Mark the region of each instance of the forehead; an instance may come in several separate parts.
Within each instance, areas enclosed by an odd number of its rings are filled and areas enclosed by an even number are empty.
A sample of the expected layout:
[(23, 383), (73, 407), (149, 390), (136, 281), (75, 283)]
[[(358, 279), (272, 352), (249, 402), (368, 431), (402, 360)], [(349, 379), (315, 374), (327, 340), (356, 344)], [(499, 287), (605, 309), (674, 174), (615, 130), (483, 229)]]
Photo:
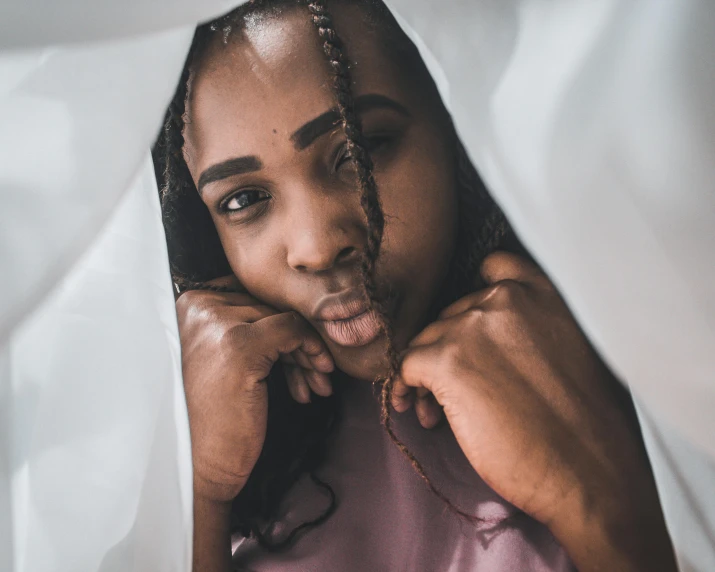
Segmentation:
[[(276, 16), (252, 17), (243, 29), (232, 32), (226, 45), (220, 41), (221, 31), (217, 32), (217, 41), (212, 42), (194, 67), (187, 110), (189, 118), (186, 128), (187, 159), (192, 170), (233, 156), (256, 153), (257, 148), (275, 141), (276, 136), (286, 139), (306, 122), (335, 106), (329, 63), (322, 49), (322, 42), (306, 8), (299, 6)], [(408, 95), (399, 80), (399, 67), (388, 54), (374, 26), (365, 21), (363, 14), (355, 6), (341, 5), (333, 14), (336, 30), (346, 47), (354, 93), (379, 93), (403, 102)]]

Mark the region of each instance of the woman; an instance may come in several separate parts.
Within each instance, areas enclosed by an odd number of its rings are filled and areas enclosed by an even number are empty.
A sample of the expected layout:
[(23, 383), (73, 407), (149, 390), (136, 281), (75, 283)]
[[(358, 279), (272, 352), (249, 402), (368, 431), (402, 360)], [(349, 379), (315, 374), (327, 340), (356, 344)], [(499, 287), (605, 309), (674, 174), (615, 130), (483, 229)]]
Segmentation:
[[(248, 537), (234, 548), (233, 566), (253, 570), (572, 570), (675, 570), (675, 565), (647, 461), (615, 381), (588, 344), (548, 279), (525, 257), (465, 157), (449, 117), (419, 55), (379, 0), (342, 0), (326, 5), (322, 2), (256, 2), (198, 30), (158, 148), (164, 173), (163, 206), (173, 272), (183, 293), (177, 303), (193, 449), (195, 514), (194, 570), (231, 570), (231, 538)], [(373, 397), (370, 382), (383, 379), (380, 404)], [(393, 422), (390, 407), (401, 413)]]

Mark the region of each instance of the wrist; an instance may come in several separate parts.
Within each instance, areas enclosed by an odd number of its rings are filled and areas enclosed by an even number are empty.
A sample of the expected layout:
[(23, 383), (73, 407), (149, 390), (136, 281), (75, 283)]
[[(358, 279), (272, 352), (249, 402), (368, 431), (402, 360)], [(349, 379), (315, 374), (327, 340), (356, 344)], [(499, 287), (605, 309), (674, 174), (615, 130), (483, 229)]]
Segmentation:
[(554, 535), (564, 547), (581, 572), (591, 572), (617, 570), (625, 572), (636, 572), (656, 570), (676, 572), (677, 568), (669, 536), (666, 529), (654, 485), (651, 490), (647, 486), (636, 491), (616, 490), (594, 494), (586, 490), (575, 491), (560, 513), (560, 517), (548, 525)]
[(193, 486), (194, 498), (218, 505), (226, 505), (230, 507), (233, 501), (247, 483), (247, 478), (238, 483), (225, 483), (215, 480), (206, 478), (199, 472), (195, 470)]
[(194, 493), (194, 508), (199, 507), (202, 512), (209, 513), (216, 516), (214, 520), (218, 521), (218, 518), (224, 519), (228, 519), (232, 511), (233, 501), (220, 500), (200, 493), (195, 490)]
[(193, 572), (227, 572), (231, 570), (231, 503), (203, 497), (194, 492), (194, 524), (193, 547)]

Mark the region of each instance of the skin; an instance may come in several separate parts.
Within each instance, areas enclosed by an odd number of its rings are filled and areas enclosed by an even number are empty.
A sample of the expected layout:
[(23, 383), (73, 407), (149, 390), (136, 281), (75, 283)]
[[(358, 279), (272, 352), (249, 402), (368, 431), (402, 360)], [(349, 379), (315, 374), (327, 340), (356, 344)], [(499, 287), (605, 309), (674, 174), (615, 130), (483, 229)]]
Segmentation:
[[(391, 317), (403, 358), (394, 406), (401, 412), (409, 407), (416, 390), (418, 414), (426, 428), (438, 421), (441, 406), (459, 443), (475, 470), (503, 497), (549, 527), (581, 570), (676, 570), (650, 470), (634, 431), (616, 402), (611, 375), (596, 356), (555, 290), (538, 268), (513, 255), (499, 253), (488, 258), (480, 271), (488, 286), (454, 303), (431, 325), (424, 320), (443, 281), (454, 247), (457, 218), (452, 136), (447, 117), (433, 89), (385, 55), (380, 38), (351, 6), (337, 5), (332, 12), (354, 65), (354, 95), (378, 94), (398, 103), (407, 113), (383, 106), (365, 111), (362, 118), (365, 134), (374, 140), (375, 175), (388, 221), (377, 276), (395, 297)], [(229, 521), (230, 502), (243, 487), (261, 451), (266, 429), (267, 395), (264, 378), (279, 359), (288, 365), (290, 391), (299, 402), (331, 391), (328, 374), (336, 367), (354, 377), (371, 381), (384, 367), (382, 339), (357, 347), (345, 347), (331, 339), (313, 310), (325, 295), (361, 285), (357, 267), (366, 229), (350, 163), (337, 161), (344, 138), (339, 128), (327, 131), (306, 146), (296, 146), (294, 132), (333, 107), (325, 61), (313, 27), (303, 11), (288, 11), (277, 19), (258, 20), (224, 46), (216, 41), (195, 65), (191, 83), (185, 153), (189, 169), (212, 216), (235, 276), (221, 280), (242, 289), (241, 293), (189, 292), (177, 300), (184, 375), (193, 446), (195, 515), (194, 570), (230, 570)], [(246, 155), (259, 159), (262, 168), (201, 184), (212, 167)], [(225, 206), (251, 204), (243, 211), (227, 212)]]
[[(237, 157), (256, 156), (263, 166), (262, 170), (206, 184), (201, 190), (234, 273), (250, 293), (274, 309), (299, 312), (319, 332), (322, 326), (311, 316), (316, 305), (323, 296), (345, 289), (362, 287), (357, 262), (365, 240), (365, 223), (351, 161), (343, 161), (336, 170), (335, 159), (346, 141), (339, 125), (299, 151), (290, 137), (308, 122), (334, 107), (334, 96), (320, 77), (327, 78), (327, 65), (314, 28), (304, 12), (292, 11), (279, 20), (262, 21), (247, 29), (243, 39), (226, 46), (216, 42), (198, 65), (192, 81), (185, 154), (195, 183), (209, 167)], [(402, 73), (397, 65), (381, 56), (381, 45), (376, 41), (351, 43), (351, 57), (360, 62), (353, 70), (356, 102), (364, 95), (378, 94), (399, 103), (409, 116), (381, 106), (362, 113), (363, 131), (373, 145), (372, 154), (384, 211), (389, 214), (378, 275), (396, 297), (392, 320), (398, 335), (397, 344), (403, 345), (422, 328), (425, 314), (443, 280), (454, 248), (456, 225), (456, 200), (452, 135), (445, 111), (435, 113), (435, 94), (410, 81), (394, 82)], [(325, 339), (338, 367), (353, 377), (372, 381), (384, 367), (384, 343), (379, 339), (361, 348), (346, 348)], [(240, 213), (222, 213), (219, 205), (239, 189), (261, 188), (272, 198)], [(376, 35), (368, 28), (351, 30), (346, 26), (346, 42), (353, 34)], [(286, 46), (303, 46), (298, 55)], [(356, 10), (345, 6), (345, 14)]]

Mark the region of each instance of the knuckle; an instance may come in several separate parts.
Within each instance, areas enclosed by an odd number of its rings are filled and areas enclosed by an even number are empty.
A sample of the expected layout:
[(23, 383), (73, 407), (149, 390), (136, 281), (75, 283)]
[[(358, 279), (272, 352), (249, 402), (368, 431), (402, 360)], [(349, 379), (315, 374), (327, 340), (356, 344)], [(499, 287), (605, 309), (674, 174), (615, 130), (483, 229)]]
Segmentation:
[(493, 340), (500, 341), (512, 339), (516, 331), (520, 331), (521, 325), (520, 314), (512, 308), (503, 308), (489, 313), (488, 324), (488, 330)]
[(293, 329), (300, 327), (300, 323), (298, 317), (296, 313), (292, 311), (289, 311), (278, 314), (270, 320), (271, 329), (278, 329), (282, 328)]
[(408, 353), (403, 359), (400, 368), (400, 374), (403, 380), (409, 381), (420, 369), (420, 361), (417, 353)]
[(306, 329), (307, 324), (303, 318), (298, 312), (294, 311), (289, 311), (286, 318), (287, 322), (290, 326), (298, 329), (302, 331), (302, 330)]
[(438, 322), (433, 322), (425, 327), (421, 332), (414, 337), (410, 343), (410, 347), (418, 347), (424, 344), (429, 344), (432, 340), (437, 339), (441, 336), (444, 330), (444, 326)]
[(250, 323), (240, 322), (231, 325), (231, 326), (221, 329), (220, 337), (222, 342), (232, 345), (242, 345), (250, 341), (255, 338), (255, 330)]
[(197, 296), (196, 291), (187, 291), (182, 293), (176, 301), (176, 309), (179, 316), (185, 315), (191, 308), (195, 306)]
[(460, 362), (462, 361), (462, 345), (454, 341), (447, 341), (441, 346), (438, 358), (441, 370), (450, 372), (455, 370)]
[(513, 303), (521, 294), (523, 290), (521, 284), (514, 280), (506, 279), (498, 282), (492, 286), (492, 292), (490, 296), (490, 299), (499, 304), (507, 305)]
[(484, 309), (478, 306), (472, 306), (465, 311), (462, 315), (461, 318), (466, 321), (467, 325), (472, 327), (482, 322), (484, 318), (485, 313)]
[(209, 320), (214, 317), (214, 309), (211, 305), (207, 303), (207, 299), (204, 292), (197, 291), (189, 291), (182, 294), (176, 302), (176, 307), (178, 318), (187, 321), (204, 321)]
[(501, 262), (505, 255), (503, 251), (497, 250), (492, 252), (485, 257), (482, 262), (482, 268), (490, 264), (497, 263)]

